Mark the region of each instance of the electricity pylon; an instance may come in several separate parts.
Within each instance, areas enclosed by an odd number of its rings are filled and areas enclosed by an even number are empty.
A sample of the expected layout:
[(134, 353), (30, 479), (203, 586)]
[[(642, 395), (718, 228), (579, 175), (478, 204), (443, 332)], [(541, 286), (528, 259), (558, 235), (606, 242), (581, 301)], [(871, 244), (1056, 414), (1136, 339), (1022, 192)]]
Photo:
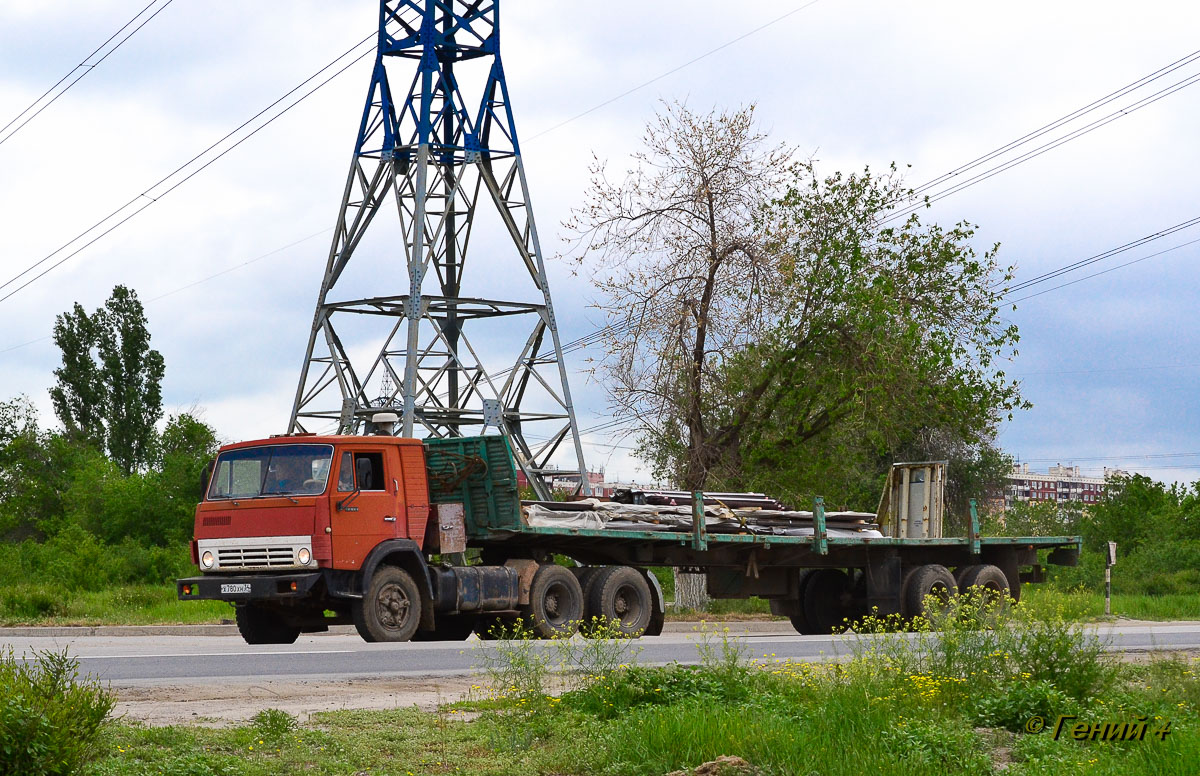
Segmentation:
[[(381, 0), (377, 57), (322, 283), (291, 417), (293, 433), (335, 426), (339, 434), (369, 431), (371, 416), (385, 410), (400, 415), (403, 435), (462, 436), (494, 429), (510, 438), (518, 463), (540, 498), (549, 498), (551, 473), (577, 478), (582, 492), (590, 492), (546, 273), (500, 53), (499, 0)], [(363, 241), (385, 202), (394, 202), (399, 228), (384, 242)], [(472, 234), (483, 215), (498, 214), (484, 256), (467, 263)], [(526, 302), (463, 295), (464, 279), (483, 289), (509, 288), (520, 282)], [(395, 102), (390, 80), (409, 85), (405, 98)], [(560, 453), (575, 459), (563, 468), (552, 467), (550, 459)], [(353, 271), (369, 263), (376, 269), (352, 282)], [(428, 289), (427, 276), (432, 267), (437, 287)], [(477, 347), (467, 334), (488, 340)]]

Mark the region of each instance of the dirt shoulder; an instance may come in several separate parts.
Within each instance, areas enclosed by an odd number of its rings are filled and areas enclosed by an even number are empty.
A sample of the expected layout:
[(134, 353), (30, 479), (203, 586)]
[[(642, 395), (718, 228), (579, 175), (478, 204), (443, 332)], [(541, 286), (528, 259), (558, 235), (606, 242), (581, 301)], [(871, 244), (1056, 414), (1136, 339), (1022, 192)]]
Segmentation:
[(473, 690), (479, 692), (479, 677), (453, 677), (365, 680), (264, 681), (239, 685), (224, 684), (210, 688), (194, 685), (142, 687), (111, 686), (119, 701), (113, 715), (154, 726), (185, 725), (226, 726), (248, 720), (261, 710), (270, 708), (281, 709), (303, 720), (313, 713), (346, 709), (380, 710), (416, 707), (426, 711), (463, 699)]

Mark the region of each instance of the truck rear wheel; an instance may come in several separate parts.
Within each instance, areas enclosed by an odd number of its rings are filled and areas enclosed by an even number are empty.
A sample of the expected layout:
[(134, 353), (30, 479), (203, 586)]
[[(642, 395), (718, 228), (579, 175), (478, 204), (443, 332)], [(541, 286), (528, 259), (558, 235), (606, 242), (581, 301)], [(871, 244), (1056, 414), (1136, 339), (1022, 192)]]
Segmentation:
[(535, 635), (540, 638), (567, 638), (577, 631), (583, 616), (583, 594), (578, 579), (566, 568), (553, 564), (542, 564), (534, 574), (530, 589), (530, 604), (522, 609), (522, 615), (527, 620)]
[(401, 642), (410, 640), (416, 632), (420, 622), (421, 610), (421, 601), (417, 585), (407, 572), (395, 566), (380, 566), (373, 575), (363, 598), (353, 602), (352, 615), (356, 629), (361, 637), (367, 642)]
[(931, 597), (943, 603), (948, 603), (950, 598), (958, 593), (954, 576), (943, 566), (936, 563), (916, 567), (909, 571), (902, 584), (902, 613), (907, 619), (922, 616), (928, 617), (931, 613), (927, 607), (927, 598)]
[(614, 628), (622, 635), (635, 638), (641, 636), (649, 626), (654, 606), (653, 599), (649, 585), (645, 578), (633, 568), (624, 566), (612, 566), (600, 570), (590, 581), (586, 601), (584, 629), (585, 635), (591, 635), (587, 632), (598, 625), (598, 632), (603, 633)]
[(300, 628), (288, 625), (277, 613), (267, 608), (252, 604), (246, 604), (235, 607), (235, 617), (238, 630), (247, 644), (293, 644), (300, 634)]

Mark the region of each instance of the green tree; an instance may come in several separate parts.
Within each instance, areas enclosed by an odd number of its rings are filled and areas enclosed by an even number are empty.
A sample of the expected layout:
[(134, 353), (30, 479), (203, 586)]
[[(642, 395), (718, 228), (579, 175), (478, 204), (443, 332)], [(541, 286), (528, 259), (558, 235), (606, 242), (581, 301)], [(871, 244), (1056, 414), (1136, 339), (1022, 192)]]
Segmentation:
[(707, 479), (715, 430), (709, 427), (715, 378), (724, 359), (742, 347), (769, 319), (766, 296), (776, 274), (758, 218), (764, 205), (782, 192), (792, 151), (784, 146), (771, 146), (755, 124), (753, 106), (734, 111), (697, 114), (680, 104), (666, 104), (661, 114), (645, 126), (644, 151), (634, 155), (635, 166), (619, 184), (608, 181), (604, 163), (596, 163), (586, 201), (567, 224), (585, 246), (580, 262), (589, 262), (597, 286), (607, 297), (600, 303), (612, 325), (605, 329), (608, 354), (602, 368), (617, 418), (636, 421), (660, 454), (664, 438), (671, 438), (672, 475), (689, 490), (702, 487)]
[(1002, 299), (1013, 268), (999, 265), (994, 247), (980, 255), (973, 249), (974, 227), (925, 225), (915, 215), (891, 225), (885, 216), (914, 200), (893, 166), (887, 173), (820, 176), (811, 163), (791, 164), (787, 147), (772, 147), (754, 125), (752, 109), (698, 116), (675, 104), (647, 126), (644, 149), (622, 182), (610, 182), (598, 164), (588, 198), (569, 224), (582, 236), (609, 321), (601, 370), (617, 416), (636, 425), (642, 454), (658, 473), (690, 488), (708, 486), (760, 488), (795, 501), (821, 491), (834, 504), (873, 502), (891, 457), (935, 432), (975, 459), (993, 437), (999, 418), (1026, 404), (999, 366), (1016, 352), (1017, 329), (1001, 318)]
[(931, 429), (961, 445), (974, 446), (991, 438), (998, 418), (1024, 405), (1016, 383), (1006, 378), (999, 365), (1016, 351), (1017, 329), (1001, 317), (1002, 296), (1014, 270), (997, 263), (995, 246), (979, 256), (972, 247), (973, 227), (962, 223), (950, 228), (922, 224), (916, 215), (889, 226), (885, 216), (912, 199), (894, 168), (880, 177), (870, 172), (821, 178), (811, 165), (801, 165), (794, 185), (770, 210), (769, 227), (775, 235), (779, 271), (772, 296), (777, 312), (771, 327), (724, 365), (712, 405), (712, 467), (731, 483), (753, 484), (761, 471), (789, 473), (793, 492), (805, 490), (804, 472), (863, 457), (861, 451), (897, 452)]
[(143, 308), (134, 291), (123, 286), (116, 286), (106, 303), (89, 316), (77, 302), (72, 311), (57, 316), (52, 337), (62, 352), (62, 366), (55, 370), (57, 381), (50, 393), (56, 414), (70, 436), (81, 438), (106, 451), (126, 475), (152, 462), (156, 439), (155, 425), (162, 416), (161, 381), (165, 370), (161, 353), (150, 348), (150, 336)]

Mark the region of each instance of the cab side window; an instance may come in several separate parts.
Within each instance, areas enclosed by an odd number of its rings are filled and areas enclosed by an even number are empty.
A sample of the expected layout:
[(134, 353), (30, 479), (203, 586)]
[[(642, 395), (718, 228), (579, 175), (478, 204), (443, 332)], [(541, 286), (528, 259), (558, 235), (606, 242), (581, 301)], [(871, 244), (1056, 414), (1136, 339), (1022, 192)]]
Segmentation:
[(355, 489), (354, 484), (354, 478), (353, 455), (349, 452), (344, 452), (341, 457), (339, 468), (338, 492), (351, 492)]
[(354, 490), (367, 491), (385, 491), (385, 480), (382, 452), (343, 452), (340, 462), (338, 488), (339, 492), (349, 492)]

